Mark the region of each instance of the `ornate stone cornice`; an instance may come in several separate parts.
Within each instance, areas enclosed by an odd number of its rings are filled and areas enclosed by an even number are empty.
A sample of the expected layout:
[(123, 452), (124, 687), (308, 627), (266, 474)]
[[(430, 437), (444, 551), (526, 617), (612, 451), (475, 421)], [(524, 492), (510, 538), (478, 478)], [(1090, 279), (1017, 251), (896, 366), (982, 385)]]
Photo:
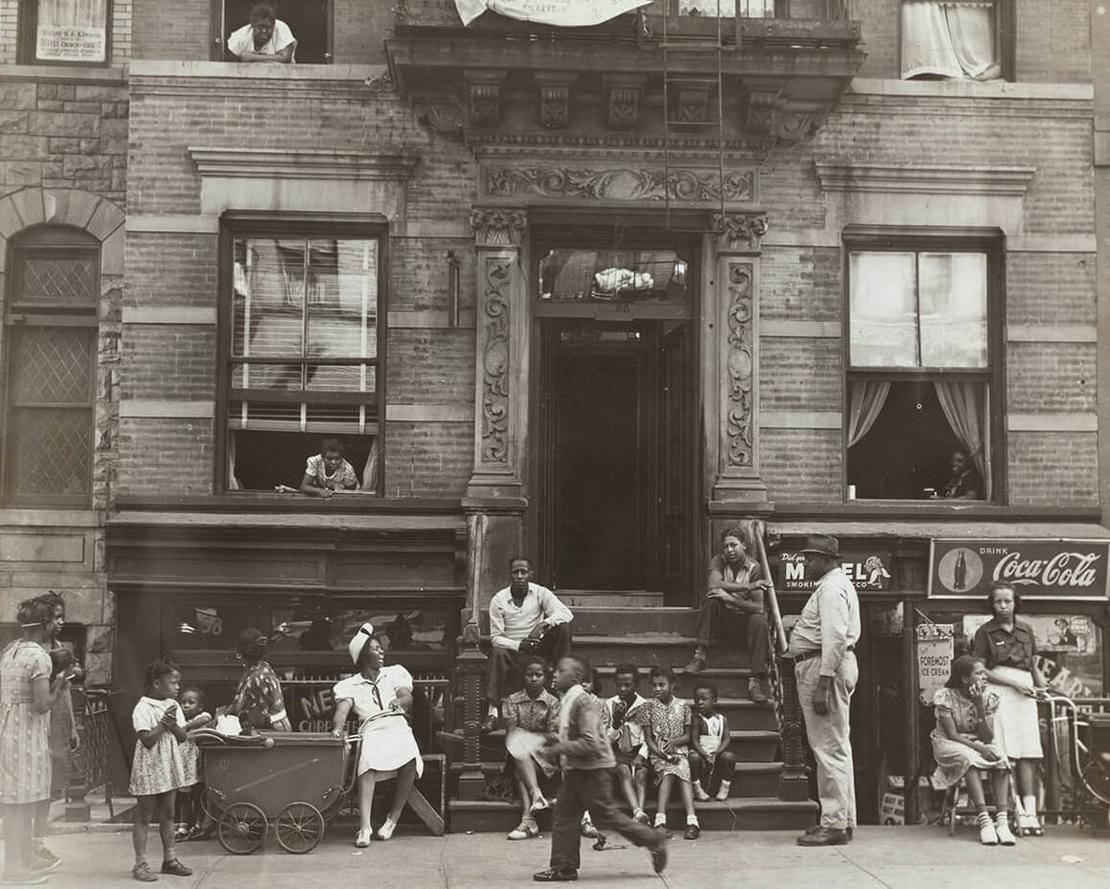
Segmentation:
[(823, 189), (829, 191), (902, 193), (929, 193), (971, 195), (1024, 196), (1037, 169), (1032, 166), (944, 165), (912, 164), (899, 165), (879, 164), (826, 163), (817, 161), (815, 171)]
[(571, 89), (579, 78), (576, 72), (541, 72), (534, 75), (539, 91), (538, 118), (541, 128), (549, 130), (567, 128), (570, 118), (570, 103)]
[(502, 113), (502, 87), (507, 76), (505, 71), (466, 70), (464, 74), (469, 90), (469, 121), (471, 125), (481, 127), (494, 127), (500, 124)]
[(767, 215), (745, 214), (716, 214), (712, 215), (713, 228), (718, 232), (718, 249), (722, 252), (759, 252), (762, 240), (768, 230)]
[(475, 234), (476, 245), (480, 247), (519, 247), (527, 222), (526, 212), (521, 209), (493, 207), (473, 207), (468, 221)]

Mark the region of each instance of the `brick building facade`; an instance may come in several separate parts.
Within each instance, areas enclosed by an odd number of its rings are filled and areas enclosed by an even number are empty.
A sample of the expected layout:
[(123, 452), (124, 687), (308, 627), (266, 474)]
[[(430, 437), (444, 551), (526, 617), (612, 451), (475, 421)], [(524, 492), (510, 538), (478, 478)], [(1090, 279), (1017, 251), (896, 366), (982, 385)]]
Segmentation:
[[(912, 710), (911, 630), (902, 617), (927, 606), (931, 539), (1100, 539), (1099, 432), (1091, 5), (999, 0), (987, 10), (1000, 79), (903, 78), (910, 21), (900, 0), (746, 2), (721, 23), (681, 2), (580, 31), (527, 25), (487, 13), (465, 30), (451, 0), (407, 0), (390, 6), (331, 0), (303, 28), (296, 66), (225, 62), (226, 36), (245, 21), (246, 6), (184, 0), (171, 29), (152, 0), (111, 3), (106, 65), (79, 67), (42, 63), (23, 19), (46, 0), (0, 3), (0, 233), (6, 240), (8, 317), (20, 297), (11, 271), (23, 238), (61, 226), (100, 242), (91, 484), (81, 508), (41, 511), (5, 477), (3, 619), (27, 592), (50, 587), (73, 591), (70, 619), (87, 626), (89, 653), (112, 651), (94, 675), (133, 694), (144, 662), (171, 653), (199, 681), (230, 681), (229, 642), (247, 624), (285, 631), (279, 662), (288, 669), (339, 670), (344, 633), (366, 616), (416, 633), (404, 660), (429, 671), (449, 670), (461, 627), (502, 583), (508, 556), (532, 552), (539, 576), (582, 605), (697, 605), (704, 563), (725, 525), (760, 518), (785, 552), (808, 531), (836, 532), (852, 558), (881, 553), (892, 578), (870, 598), (868, 620), (898, 642), (889, 652), (876, 630), (872, 663), (905, 679), (901, 706)], [(331, 434), (343, 438), (365, 491), (323, 500), (273, 489), (298, 486), (305, 459)], [(981, 488), (971, 501), (927, 500), (923, 491), (944, 487), (952, 449), (971, 451)], [(652, 275), (614, 289), (595, 276), (610, 266)], [(16, 322), (8, 322), (2, 344), (11, 403)], [(904, 751), (868, 749), (908, 773)], [(1095, 605), (1068, 603), (1066, 613), (1102, 619)], [(871, 722), (888, 715), (876, 699), (863, 705)]]

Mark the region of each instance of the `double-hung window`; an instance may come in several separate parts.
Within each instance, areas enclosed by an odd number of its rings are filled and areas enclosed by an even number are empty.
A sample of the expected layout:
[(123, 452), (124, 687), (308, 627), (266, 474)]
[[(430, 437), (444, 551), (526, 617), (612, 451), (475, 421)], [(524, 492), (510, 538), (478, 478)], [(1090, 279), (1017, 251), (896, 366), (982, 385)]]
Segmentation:
[(377, 495), (382, 489), (383, 366), (380, 345), (384, 340), (384, 225), (331, 219), (269, 220), (250, 214), (224, 217), (224, 299), (222, 323), (224, 452), (224, 490), (285, 491), (299, 487), (310, 457), (335, 449), (336, 440), (357, 481), (354, 492)]
[(991, 238), (913, 240), (848, 238), (848, 366), (845, 420), (847, 492), (861, 499), (994, 499), (998, 473), (994, 458), (1000, 426), (991, 406), (999, 403), (1000, 325), (991, 321), (1000, 315), (1000, 253)]
[(6, 297), (3, 330), (5, 415), (3, 457), (4, 505), (23, 507), (89, 507), (92, 487), (97, 346), (97, 314), (100, 286), (100, 243), (91, 235), (72, 229), (41, 227), (16, 238), (9, 248), (9, 289)]

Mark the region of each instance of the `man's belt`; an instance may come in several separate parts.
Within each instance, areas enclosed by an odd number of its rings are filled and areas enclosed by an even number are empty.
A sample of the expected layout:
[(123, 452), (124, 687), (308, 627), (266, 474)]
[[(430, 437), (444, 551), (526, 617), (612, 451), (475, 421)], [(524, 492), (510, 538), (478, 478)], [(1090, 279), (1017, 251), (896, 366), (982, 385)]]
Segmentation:
[[(812, 649), (794, 655), (788, 654), (784, 655), (784, 659), (796, 665), (801, 662), (822, 656), (822, 649)], [(846, 647), (846, 652), (854, 652), (854, 645)]]

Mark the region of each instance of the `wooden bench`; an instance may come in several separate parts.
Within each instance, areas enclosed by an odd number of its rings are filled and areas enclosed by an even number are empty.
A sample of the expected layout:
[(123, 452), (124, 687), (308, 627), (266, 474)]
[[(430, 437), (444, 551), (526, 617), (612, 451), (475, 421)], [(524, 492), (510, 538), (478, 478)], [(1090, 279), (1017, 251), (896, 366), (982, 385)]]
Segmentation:
[[(442, 811), (438, 811), (428, 800), (414, 783), (407, 800), (407, 805), (420, 819), (428, 828), (434, 836), (442, 836), (445, 831), (445, 823)], [(421, 758), (426, 765), (430, 762), (439, 763), (439, 795), (441, 807), (446, 807), (446, 756), (442, 754), (423, 754)]]

